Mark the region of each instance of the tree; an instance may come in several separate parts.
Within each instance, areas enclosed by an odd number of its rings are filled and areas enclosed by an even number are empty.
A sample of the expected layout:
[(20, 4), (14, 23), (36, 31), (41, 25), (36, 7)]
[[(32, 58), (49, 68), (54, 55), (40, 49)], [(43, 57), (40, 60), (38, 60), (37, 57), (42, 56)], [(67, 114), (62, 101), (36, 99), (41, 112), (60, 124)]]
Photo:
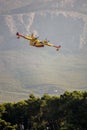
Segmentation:
[(44, 94), (43, 97), (40, 98), (36, 97), (32, 94), (30, 94), (29, 99), (15, 103), (5, 103), (0, 105), (0, 129), (3, 130), (13, 130), (17, 129), (19, 130), (19, 125), (22, 124), (24, 125), (25, 129), (36, 130), (42, 130), (48, 128), (51, 130), (87, 130), (87, 122), (86, 124), (87, 118), (87, 93), (86, 91), (84, 92), (75, 91), (71, 92), (66, 91), (65, 93), (59, 96), (49, 96), (48, 94)]
[(0, 130), (16, 130), (17, 129), (17, 125), (13, 125), (13, 127), (10, 122), (6, 122), (5, 120), (0, 119)]

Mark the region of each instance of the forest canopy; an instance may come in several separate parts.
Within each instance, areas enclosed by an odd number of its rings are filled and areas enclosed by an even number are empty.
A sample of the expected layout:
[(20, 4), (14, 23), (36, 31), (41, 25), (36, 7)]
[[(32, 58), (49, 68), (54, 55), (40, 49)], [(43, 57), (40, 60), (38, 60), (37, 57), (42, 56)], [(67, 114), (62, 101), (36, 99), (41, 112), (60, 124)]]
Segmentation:
[(28, 99), (14, 103), (15, 102), (0, 104), (0, 130), (87, 130), (87, 91), (82, 92), (78, 91), (68, 92), (67, 90), (65, 93), (59, 96), (51, 96), (47, 94), (45, 94), (41, 97), (37, 97), (32, 94), (30, 94)]

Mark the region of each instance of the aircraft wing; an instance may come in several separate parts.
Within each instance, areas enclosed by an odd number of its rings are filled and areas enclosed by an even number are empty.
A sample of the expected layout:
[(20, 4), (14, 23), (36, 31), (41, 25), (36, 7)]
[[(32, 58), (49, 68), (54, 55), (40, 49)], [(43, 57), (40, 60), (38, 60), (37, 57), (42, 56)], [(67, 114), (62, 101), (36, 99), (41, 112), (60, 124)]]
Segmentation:
[(21, 34), (20, 34), (17, 32), (16, 34), (18, 39), (19, 38), (21, 37), (28, 40), (32, 40), (31, 36), (25, 36)]
[(58, 50), (57, 51), (61, 48), (61, 45), (59, 45), (57, 46), (51, 43), (46, 40), (45, 41), (44, 39), (43, 44), (49, 46), (54, 47)]
[(46, 40), (42, 41), (43, 44), (49, 46), (53, 46), (53, 44), (48, 42), (49, 41)]

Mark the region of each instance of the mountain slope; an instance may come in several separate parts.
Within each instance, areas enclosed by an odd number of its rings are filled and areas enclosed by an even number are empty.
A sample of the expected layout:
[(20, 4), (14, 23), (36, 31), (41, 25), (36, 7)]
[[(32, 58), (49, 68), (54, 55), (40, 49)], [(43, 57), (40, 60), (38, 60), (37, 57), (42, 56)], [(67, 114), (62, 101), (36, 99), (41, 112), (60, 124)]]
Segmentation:
[[(83, 90), (87, 90), (87, 60), (86, 62), (87, 56), (87, 36), (86, 38), (87, 32), (87, 8), (86, 10), (87, 2), (84, 0), (83, 1), (77, 0), (55, 0), (55, 2), (52, 0), (48, 0), (40, 1), (42, 0), (33, 1), (35, 0), (26, 1), (26, 3), (22, 0), (20, 2), (8, 1), (4, 0), (0, 2), (0, 89), (1, 95), (0, 99), (6, 101), (11, 100), (16, 101), (17, 99), (26, 98), (29, 93), (34, 93), (41, 96), (45, 93), (52, 94), (60, 94), (67, 90), (76, 90), (74, 89)], [(62, 44), (61, 50), (57, 53), (54, 48), (49, 47), (41, 48), (41, 49), (28, 46), (29, 42), (23, 39), (16, 39), (16, 34), (17, 30), (25, 35), (29, 35), (33, 32), (38, 36), (40, 40), (46, 39), (46, 38), (56, 45)], [(10, 95), (14, 95), (14, 99), (10, 97)]]

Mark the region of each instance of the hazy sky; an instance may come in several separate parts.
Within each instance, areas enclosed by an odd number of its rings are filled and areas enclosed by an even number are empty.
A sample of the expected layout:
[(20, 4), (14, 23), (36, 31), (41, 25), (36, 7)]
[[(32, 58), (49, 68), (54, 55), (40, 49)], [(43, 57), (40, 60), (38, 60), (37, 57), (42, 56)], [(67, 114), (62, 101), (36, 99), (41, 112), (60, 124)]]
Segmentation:
[[(49, 89), (50, 91), (50, 85), (54, 85), (54, 91), (60, 88), (67, 90), (78, 90), (76, 89), (82, 90), (87, 89), (87, 2), (86, 0), (80, 1), (82, 0), (60, 0), (62, 1), (55, 0), (55, 2), (52, 0), (45, 0), (42, 2), (41, 0), (37, 0), (37, 3), (33, 0), (26, 0), (26, 2), (23, 0), (16, 1), (12, 0), (0, 0), (0, 91), (3, 92), (24, 92), (24, 93), (28, 92), (32, 92), (40, 94), (46, 92), (50, 94)], [(32, 31), (33, 32), (40, 37), (38, 38), (44, 40), (46, 38), (56, 45), (62, 44), (62, 47), (58, 53), (54, 48), (48, 47), (42, 48), (40, 49), (29, 46), (29, 41), (22, 39), (17, 40), (15, 35), (17, 31), (25, 35), (29, 35)], [(39, 86), (43, 86), (43, 88), (39, 87)], [(45, 87), (48, 86), (48, 89)]]

